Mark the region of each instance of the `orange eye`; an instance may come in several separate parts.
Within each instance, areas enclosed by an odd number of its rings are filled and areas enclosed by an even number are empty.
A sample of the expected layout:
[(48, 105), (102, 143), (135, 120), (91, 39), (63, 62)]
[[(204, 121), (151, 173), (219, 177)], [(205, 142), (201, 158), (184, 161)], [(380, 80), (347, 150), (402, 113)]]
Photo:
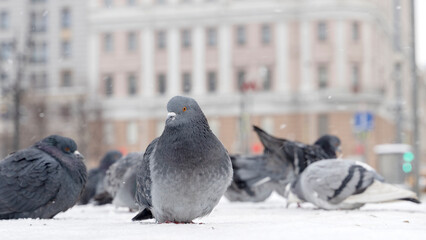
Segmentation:
[(187, 109), (186, 107), (183, 107), (182, 111), (183, 110), (184, 113)]
[(69, 147), (65, 147), (64, 150), (66, 152), (70, 152), (70, 148)]

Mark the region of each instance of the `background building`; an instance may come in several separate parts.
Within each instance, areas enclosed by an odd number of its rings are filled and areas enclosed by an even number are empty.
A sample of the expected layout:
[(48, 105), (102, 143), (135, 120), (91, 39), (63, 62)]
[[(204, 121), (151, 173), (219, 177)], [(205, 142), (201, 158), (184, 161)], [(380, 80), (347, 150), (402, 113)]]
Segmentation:
[(312, 143), (323, 133), (337, 134), (343, 141), (344, 155), (366, 160), (375, 166), (373, 148), (376, 144), (397, 142), (410, 143), (411, 116), (410, 111), (410, 15), (409, 0), (386, 1), (381, 0), (371, 1), (269, 1), (205, 0), (182, 1), (106, 1), (92, 0), (89, 9), (90, 34), (89, 38), (90, 122), (103, 139), (102, 149), (119, 148), (125, 151), (142, 151), (152, 139), (161, 134), (166, 113), (165, 104), (172, 95), (188, 95), (196, 98), (206, 114), (213, 129), (231, 153), (258, 151), (258, 141), (249, 126), (255, 123), (276, 136)]

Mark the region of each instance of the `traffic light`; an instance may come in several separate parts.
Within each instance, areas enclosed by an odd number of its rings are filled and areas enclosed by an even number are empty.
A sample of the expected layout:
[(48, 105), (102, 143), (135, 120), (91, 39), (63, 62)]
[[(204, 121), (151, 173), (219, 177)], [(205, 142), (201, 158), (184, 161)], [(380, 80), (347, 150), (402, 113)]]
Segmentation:
[(414, 159), (414, 154), (411, 152), (406, 152), (403, 154), (403, 158), (404, 162), (402, 166), (402, 170), (406, 173), (410, 173), (412, 170), (412, 164), (411, 164)]

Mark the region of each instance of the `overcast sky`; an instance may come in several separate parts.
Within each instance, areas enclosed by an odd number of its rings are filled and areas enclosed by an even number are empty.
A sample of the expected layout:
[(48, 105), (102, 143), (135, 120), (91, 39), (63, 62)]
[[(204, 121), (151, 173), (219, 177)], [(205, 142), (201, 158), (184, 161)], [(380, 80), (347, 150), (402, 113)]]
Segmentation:
[(426, 1), (424, 0), (416, 0), (415, 7), (416, 5), (416, 50), (417, 54), (416, 54), (418, 66), (424, 68), (422, 69), (426, 69)]

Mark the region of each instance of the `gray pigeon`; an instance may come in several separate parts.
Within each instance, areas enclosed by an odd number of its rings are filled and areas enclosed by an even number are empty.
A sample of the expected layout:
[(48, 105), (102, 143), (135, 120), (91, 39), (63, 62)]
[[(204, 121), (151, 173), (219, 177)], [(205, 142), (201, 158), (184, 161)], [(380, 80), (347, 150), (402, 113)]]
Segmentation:
[(65, 211), (75, 205), (82, 192), (87, 179), (87, 172), (82, 156), (77, 151), (77, 144), (71, 139), (56, 135), (52, 135), (44, 139), (30, 147), (16, 152), (9, 155), (0, 162), (0, 219), (37, 218), (47, 219), (52, 218), (60, 212)]
[(134, 152), (136, 153), (131, 153), (121, 158), (108, 169), (106, 176), (104, 180), (104, 184), (106, 192), (113, 198), (113, 204), (118, 207), (127, 207), (132, 210), (137, 210), (138, 206), (135, 201), (136, 183), (136, 167), (138, 162), (142, 160), (143, 154)]
[(288, 204), (295, 202), (309, 202), (320, 208), (328, 210), (341, 209), (357, 209), (368, 203), (386, 202), (400, 200), (405, 200), (420, 203), (414, 192), (389, 184), (369, 166), (364, 163), (349, 160), (333, 159), (334, 160), (320, 161), (316, 162), (308, 166), (289, 187), (288, 198)]
[(142, 161), (139, 166), (137, 176), (137, 188), (136, 199), (142, 211), (132, 219), (141, 220), (155, 218), (158, 223), (170, 222), (181, 223), (190, 223), (193, 219), (208, 215), (218, 203), (231, 182), (232, 176), (232, 168), (229, 156), (225, 148), (212, 132), (202, 111), (194, 99), (175, 95), (167, 104), (168, 113), (164, 131), (160, 137), (153, 140), (147, 148)]
[[(102, 159), (98, 167), (90, 170), (88, 174), (88, 181), (85, 187), (85, 189), (79, 203), (83, 205), (88, 203), (97, 195), (105, 192), (104, 185), (104, 179), (106, 172), (112, 164), (114, 164), (118, 159), (122, 157), (122, 153), (116, 150), (108, 151)], [(103, 204), (110, 203), (112, 200), (112, 198), (104, 198)]]

